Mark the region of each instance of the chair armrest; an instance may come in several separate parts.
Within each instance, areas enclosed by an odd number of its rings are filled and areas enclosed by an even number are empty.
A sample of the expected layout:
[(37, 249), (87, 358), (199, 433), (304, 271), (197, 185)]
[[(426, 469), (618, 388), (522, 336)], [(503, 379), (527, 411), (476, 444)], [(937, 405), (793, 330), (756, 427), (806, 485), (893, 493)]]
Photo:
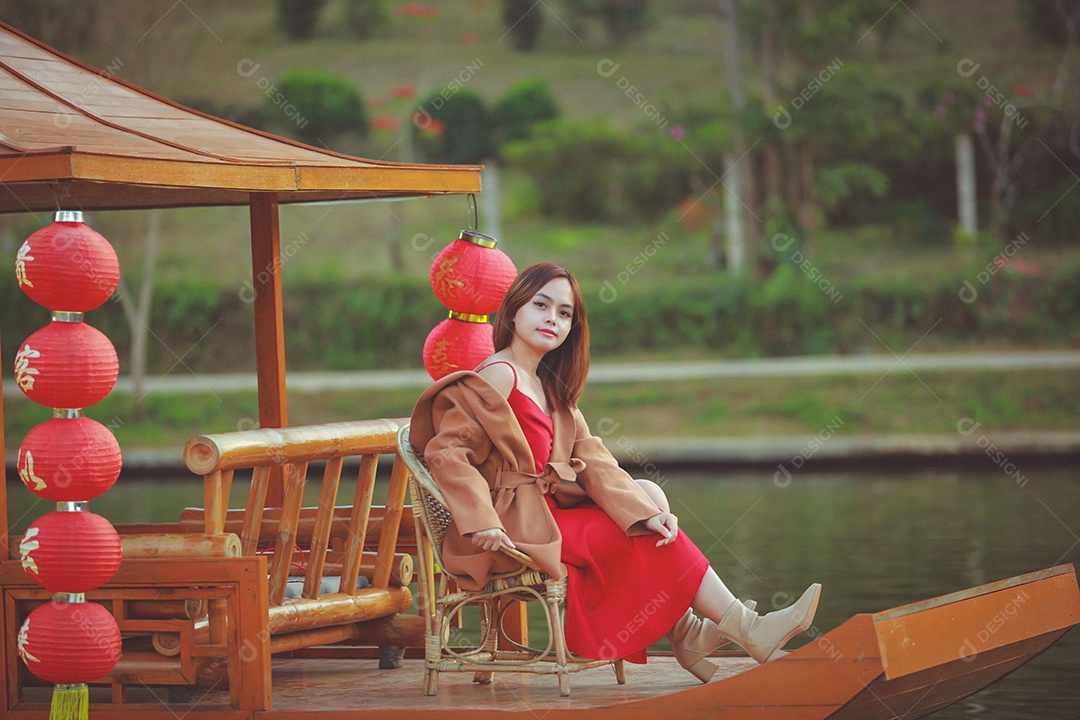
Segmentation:
[(518, 550), (503, 544), (499, 546), (499, 551), (505, 554), (519, 562), (524, 566), (533, 570), (540, 571), (539, 567), (533, 559), (528, 555)]

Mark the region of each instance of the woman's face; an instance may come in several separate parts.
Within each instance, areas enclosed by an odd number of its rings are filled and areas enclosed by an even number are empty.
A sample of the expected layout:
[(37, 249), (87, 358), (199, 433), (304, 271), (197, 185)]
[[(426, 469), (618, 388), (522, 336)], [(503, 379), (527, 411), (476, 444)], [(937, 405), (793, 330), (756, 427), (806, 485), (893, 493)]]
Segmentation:
[(543, 286), (530, 300), (520, 307), (514, 317), (514, 337), (540, 356), (557, 348), (565, 341), (571, 329), (574, 311), (571, 287), (568, 279), (560, 277), (553, 279)]

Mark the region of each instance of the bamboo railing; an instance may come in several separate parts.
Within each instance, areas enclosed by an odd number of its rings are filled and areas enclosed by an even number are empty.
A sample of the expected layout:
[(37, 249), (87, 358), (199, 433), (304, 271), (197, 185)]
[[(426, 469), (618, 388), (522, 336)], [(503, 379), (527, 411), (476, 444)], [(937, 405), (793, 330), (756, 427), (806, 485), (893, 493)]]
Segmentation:
[[(186, 467), (204, 477), (204, 508), (184, 510), (180, 528), (209, 536), (238, 533), (241, 555), (270, 554), (267, 629), (271, 635), (300, 633), (387, 617), (408, 609), (413, 599), (407, 586), (412, 577), (412, 558), (397, 551), (400, 536), (407, 546), (415, 544), (411, 523), (402, 524), (409, 471), (396, 455), (396, 433), (403, 421), (383, 419), (280, 429), (264, 429), (193, 437), (184, 450)], [(385, 508), (372, 508), (378, 459), (380, 454), (395, 454)], [(345, 459), (359, 459), (357, 482), (351, 505), (337, 506)], [(317, 507), (302, 507), (310, 462), (324, 461)], [(305, 551), (307, 563), (300, 597), (285, 597), (298, 545)], [(229, 509), (235, 472), (251, 470), (251, 479), (243, 510)], [(285, 484), (281, 508), (264, 507), (275, 475)], [(328, 570), (340, 578), (337, 592), (325, 593), (320, 590)], [(212, 606), (208, 622), (211, 642), (225, 633), (225, 627), (216, 627)], [(352, 631), (312, 633), (312, 637), (351, 636)], [(364, 553), (365, 540), (378, 534), (374, 550)], [(357, 590), (360, 575), (368, 577), (371, 586)], [(295, 639), (278, 647), (300, 646)]]

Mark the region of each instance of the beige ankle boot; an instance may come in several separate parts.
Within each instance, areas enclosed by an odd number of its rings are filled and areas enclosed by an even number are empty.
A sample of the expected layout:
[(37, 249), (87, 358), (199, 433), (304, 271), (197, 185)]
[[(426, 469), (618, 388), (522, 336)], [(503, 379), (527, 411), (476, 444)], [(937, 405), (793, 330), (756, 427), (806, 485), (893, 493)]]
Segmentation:
[[(718, 648), (730, 641), (721, 635), (715, 622), (696, 616), (690, 608), (667, 634), (673, 653), (680, 665), (704, 683), (709, 682), (719, 667), (706, 657)], [(756, 600), (745, 600), (741, 603), (751, 611), (756, 608)]]
[(809, 587), (795, 603), (787, 608), (760, 616), (740, 603), (733, 603), (717, 627), (718, 632), (731, 639), (747, 651), (759, 664), (780, 657), (778, 651), (793, 636), (808, 629), (815, 615), (820, 595), (821, 585), (815, 583)]

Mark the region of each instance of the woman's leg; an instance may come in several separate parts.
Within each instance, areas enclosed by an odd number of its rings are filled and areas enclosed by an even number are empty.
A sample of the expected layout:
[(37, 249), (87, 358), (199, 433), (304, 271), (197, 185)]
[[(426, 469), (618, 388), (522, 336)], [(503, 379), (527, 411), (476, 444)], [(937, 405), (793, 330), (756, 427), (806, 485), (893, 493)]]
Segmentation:
[(636, 479), (636, 481), (639, 485), (662, 512), (670, 512), (670, 504), (660, 485), (650, 480)]
[[(736, 599), (711, 567), (707, 571), (691, 603), (691, 607), (718, 624), (731, 605)], [(670, 512), (670, 504), (661, 486), (651, 480), (637, 479), (635, 480), (662, 512)]]
[(714, 622), (719, 623), (726, 614), (736, 599), (716, 573), (710, 566), (707, 570), (692, 601), (691, 606), (697, 611)]

